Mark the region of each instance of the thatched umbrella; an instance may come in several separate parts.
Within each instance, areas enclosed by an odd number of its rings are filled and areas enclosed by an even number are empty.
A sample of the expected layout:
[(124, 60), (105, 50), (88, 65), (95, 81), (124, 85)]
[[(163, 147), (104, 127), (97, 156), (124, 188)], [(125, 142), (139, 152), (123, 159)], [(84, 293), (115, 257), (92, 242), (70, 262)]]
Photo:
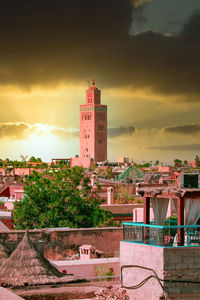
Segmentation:
[(9, 249), (6, 245), (5, 243), (1, 242), (0, 243), (0, 268), (6, 260), (7, 260), (10, 255), (11, 251)]
[(62, 274), (45, 259), (35, 247), (30, 240), (28, 229), (26, 232), (22, 240), (16, 249), (0, 268), (0, 285), (5, 286), (18, 286), (50, 284), (63, 283), (78, 280), (73, 276), (67, 275)]
[(2, 287), (0, 287), (0, 300), (21, 300), (25, 299), (19, 296), (7, 289)]

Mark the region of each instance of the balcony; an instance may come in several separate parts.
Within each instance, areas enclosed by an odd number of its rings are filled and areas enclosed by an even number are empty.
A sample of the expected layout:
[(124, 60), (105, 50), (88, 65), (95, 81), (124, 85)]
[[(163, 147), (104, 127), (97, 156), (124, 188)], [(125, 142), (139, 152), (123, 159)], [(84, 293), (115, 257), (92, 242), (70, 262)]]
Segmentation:
[(124, 222), (123, 225), (123, 241), (141, 244), (146, 244), (159, 247), (189, 247), (193, 246), (196, 247), (200, 247), (200, 225), (183, 225), (179, 226), (168, 224), (163, 226), (151, 224)]

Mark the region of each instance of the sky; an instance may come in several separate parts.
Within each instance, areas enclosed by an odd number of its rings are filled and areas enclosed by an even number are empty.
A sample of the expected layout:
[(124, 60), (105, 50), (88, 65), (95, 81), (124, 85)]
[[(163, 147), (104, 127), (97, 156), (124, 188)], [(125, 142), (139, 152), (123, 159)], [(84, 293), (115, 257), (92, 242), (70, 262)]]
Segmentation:
[(175, 158), (193, 160), (195, 156), (200, 154), (200, 0), (57, 0), (8, 0), (0, 2), (0, 37), (1, 41), (0, 54), (0, 158), (20, 159), (20, 154), (39, 157), (46, 161), (51, 161), (51, 158), (69, 158), (79, 153), (79, 105), (85, 103), (85, 91), (88, 86), (88, 80), (95, 78), (97, 87), (102, 90), (102, 104), (108, 104), (108, 160), (114, 160), (123, 156), (132, 158), (136, 162), (160, 160), (165, 163), (172, 163)]

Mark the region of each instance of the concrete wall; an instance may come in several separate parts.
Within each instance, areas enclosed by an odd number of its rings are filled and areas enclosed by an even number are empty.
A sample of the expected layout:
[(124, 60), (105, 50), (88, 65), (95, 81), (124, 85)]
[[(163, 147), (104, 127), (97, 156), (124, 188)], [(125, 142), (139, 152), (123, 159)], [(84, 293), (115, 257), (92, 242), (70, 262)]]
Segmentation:
[[(200, 247), (183, 247), (179, 248), (164, 248), (164, 275), (165, 279), (187, 280), (194, 281), (199, 280), (200, 276)], [(191, 294), (194, 294), (195, 299), (200, 299), (200, 281), (199, 284), (191, 283), (190, 284), (184, 283), (177, 283), (173, 284), (165, 283), (164, 285), (168, 291), (170, 295), (170, 299), (177, 299), (174, 295), (182, 295), (184, 299), (188, 299), (186, 300), (193, 299)]]
[[(157, 247), (148, 245), (143, 245), (126, 242), (120, 242), (120, 265), (134, 265), (146, 267), (153, 269), (160, 279), (181, 280), (197, 281), (200, 277), (200, 247), (190, 247), (168, 248)], [(163, 282), (164, 288), (168, 295), (167, 299), (174, 300), (184, 299), (191, 300), (200, 299), (200, 284), (192, 283)], [(155, 300), (161, 299), (163, 291), (159, 283), (155, 278), (152, 278), (137, 290), (131, 290), (133, 299), (138, 300), (144, 300), (148, 299)], [(125, 269), (123, 272), (123, 282), (124, 286), (131, 286), (136, 285), (149, 276), (154, 275), (152, 271), (143, 270), (138, 267), (136, 268)]]
[(116, 258), (105, 258), (82, 260), (60, 261), (50, 261), (59, 271), (68, 274), (73, 274), (74, 276), (78, 276), (84, 278), (100, 276), (106, 276), (106, 272), (108, 272), (111, 268), (113, 272), (112, 276), (113, 275), (120, 275), (120, 269), (119, 258), (115, 257)]
[[(66, 228), (50, 229), (30, 230), (30, 236), (31, 240), (35, 242), (44, 241), (44, 254), (47, 259), (57, 260), (66, 258), (73, 250), (78, 253), (79, 251), (79, 247), (84, 244), (89, 244), (93, 245), (97, 249), (103, 251), (107, 256), (112, 256), (119, 250), (120, 242), (123, 238), (123, 229), (119, 227), (109, 227), (105, 228), (90, 228), (76, 229)], [(24, 231), (13, 231), (6, 232), (0, 232), (0, 240), (2, 240), (13, 247), (20, 242), (24, 234)]]
[(111, 211), (114, 214), (128, 214), (133, 213), (133, 209), (137, 208), (141, 208), (143, 211), (143, 204), (113, 204), (109, 205), (105, 204), (102, 204), (101, 207), (103, 209)]
[[(153, 247), (148, 245), (144, 245), (136, 244), (128, 242), (120, 242), (120, 265), (136, 265), (151, 268), (157, 273), (160, 278), (163, 278), (163, 252), (164, 248), (157, 247)], [(162, 290), (159, 283), (156, 279), (152, 278), (139, 289), (129, 290), (133, 300), (144, 300), (149, 299), (154, 300), (158, 300), (162, 294)], [(128, 269), (124, 269), (123, 274), (123, 286), (135, 286), (141, 282), (150, 275), (154, 275), (152, 271), (144, 270), (137, 268), (132, 268)]]

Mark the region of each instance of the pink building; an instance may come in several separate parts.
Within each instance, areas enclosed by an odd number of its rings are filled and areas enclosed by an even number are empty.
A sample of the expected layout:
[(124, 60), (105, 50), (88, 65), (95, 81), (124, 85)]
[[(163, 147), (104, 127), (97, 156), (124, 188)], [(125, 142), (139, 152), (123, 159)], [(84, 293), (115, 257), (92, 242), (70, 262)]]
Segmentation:
[(197, 164), (196, 161), (188, 161), (188, 165), (191, 166), (193, 167), (191, 168), (197, 168)]
[(8, 182), (6, 183), (0, 187), (0, 199), (3, 198), (7, 198), (14, 201), (19, 200), (21, 200), (23, 198), (24, 190), (22, 184), (18, 183), (10, 183)]
[(86, 91), (86, 104), (80, 106), (80, 153), (79, 157), (71, 158), (71, 166), (77, 165), (81, 165), (85, 167), (89, 167), (93, 163), (107, 160), (107, 106), (101, 104), (101, 91), (95, 86), (95, 82), (93, 78), (92, 85)]
[(171, 166), (166, 166), (158, 165), (157, 169), (158, 167), (158, 172), (162, 172), (171, 173), (173, 172), (173, 167)]
[(31, 168), (15, 168), (14, 170), (14, 174), (20, 176), (27, 176), (31, 174)]

